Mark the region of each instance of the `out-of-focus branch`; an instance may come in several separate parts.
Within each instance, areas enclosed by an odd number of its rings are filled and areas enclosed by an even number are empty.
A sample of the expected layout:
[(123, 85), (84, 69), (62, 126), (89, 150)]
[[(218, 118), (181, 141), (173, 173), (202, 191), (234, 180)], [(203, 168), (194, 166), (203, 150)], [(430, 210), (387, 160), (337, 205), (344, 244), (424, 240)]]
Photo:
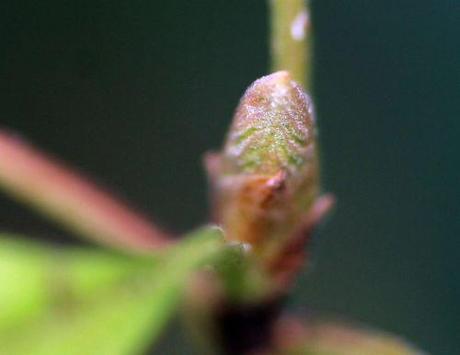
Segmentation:
[(311, 56), (311, 50), (310, 15), (306, 4), (306, 0), (270, 0), (271, 20), (271, 34), (270, 38), (271, 56), (271, 70), (274, 72), (281, 70), (285, 70), (289, 71), (295, 80), (303, 85), (310, 92)]
[(122, 249), (131, 249), (137, 251), (146, 251), (167, 246), (173, 242), (167, 234), (159, 229), (147, 220), (85, 178), (15, 137), (5, 132), (0, 129), (0, 188), (12, 197), (26, 203), (45, 216), (59, 223), (69, 230), (87, 238), (108, 245)]
[(426, 353), (414, 347), (402, 339), (386, 333), (360, 327), (356, 328), (348, 324), (344, 324), (327, 321), (310, 320), (304, 324), (303, 322), (295, 318), (289, 317), (285, 317), (277, 323), (274, 330), (274, 338), (275, 350), (266, 354), (282, 354), (286, 355), (305, 354), (353, 355), (357, 354), (392, 355), (422, 355)]

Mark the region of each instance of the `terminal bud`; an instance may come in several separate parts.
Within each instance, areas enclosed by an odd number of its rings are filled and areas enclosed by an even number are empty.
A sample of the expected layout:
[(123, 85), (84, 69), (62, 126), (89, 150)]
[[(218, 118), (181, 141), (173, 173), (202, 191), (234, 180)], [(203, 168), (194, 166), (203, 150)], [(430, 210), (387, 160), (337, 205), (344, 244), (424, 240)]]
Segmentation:
[(288, 240), (301, 227), (302, 221), (318, 194), (318, 165), (315, 138), (316, 130), (312, 102), (300, 85), (293, 80), (288, 72), (280, 71), (256, 80), (247, 90), (241, 99), (221, 154), (209, 156), (207, 161), (213, 187), (213, 198), (215, 219), (223, 228), (229, 240), (249, 244), (255, 253), (266, 259), (275, 258)]

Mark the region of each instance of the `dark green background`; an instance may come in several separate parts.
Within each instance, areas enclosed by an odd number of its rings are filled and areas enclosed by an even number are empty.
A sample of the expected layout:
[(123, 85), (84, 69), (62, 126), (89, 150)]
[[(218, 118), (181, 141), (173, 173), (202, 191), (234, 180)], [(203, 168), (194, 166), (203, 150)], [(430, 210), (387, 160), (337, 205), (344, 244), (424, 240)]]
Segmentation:
[[(300, 279), (291, 307), (307, 315), (311, 308), (397, 333), (436, 355), (460, 353), (460, 303), (459, 165), (460, 4), (454, 0), (388, 1), (317, 1), (313, 4), (316, 33), (315, 92), (322, 144), (324, 189), (336, 193), (339, 202), (335, 214), (317, 235), (314, 269)], [(203, 151), (219, 147), (239, 96), (250, 82), (268, 72), (266, 7), (264, 1), (123, 1), (103, 0), (9, 1), (0, 2), (0, 124), (22, 133), (32, 141), (92, 175), (152, 215), (170, 229), (182, 232), (206, 220), (206, 184), (199, 160)], [(58, 240), (63, 233), (0, 195), (0, 223), (3, 228)]]

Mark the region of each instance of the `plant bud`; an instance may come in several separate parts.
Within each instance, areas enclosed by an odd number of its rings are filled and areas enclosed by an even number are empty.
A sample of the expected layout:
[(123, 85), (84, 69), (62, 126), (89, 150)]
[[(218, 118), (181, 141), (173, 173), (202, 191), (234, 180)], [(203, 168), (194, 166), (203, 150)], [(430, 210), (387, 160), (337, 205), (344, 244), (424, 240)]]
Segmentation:
[(273, 258), (300, 226), (305, 215), (317, 194), (318, 188), (318, 168), (315, 141), (315, 128), (312, 101), (298, 83), (292, 80), (288, 72), (281, 71), (258, 79), (249, 88), (243, 96), (236, 111), (220, 160), (213, 173), (215, 210), (217, 222), (221, 224), (229, 240), (249, 244), (256, 254), (260, 254), (264, 258)]

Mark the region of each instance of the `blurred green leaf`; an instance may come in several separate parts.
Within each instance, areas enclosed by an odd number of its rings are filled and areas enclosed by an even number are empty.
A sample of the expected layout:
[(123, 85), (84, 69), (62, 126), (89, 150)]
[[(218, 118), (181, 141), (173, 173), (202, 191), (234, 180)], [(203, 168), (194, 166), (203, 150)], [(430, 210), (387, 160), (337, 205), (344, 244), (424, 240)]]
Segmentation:
[(21, 354), (127, 354), (138, 353), (154, 342), (173, 313), (190, 273), (215, 259), (224, 244), (217, 228), (204, 228), (187, 237), (177, 246), (164, 253), (147, 257), (118, 254), (109, 251), (45, 247), (31, 242), (19, 241), (0, 234), (0, 354)]

